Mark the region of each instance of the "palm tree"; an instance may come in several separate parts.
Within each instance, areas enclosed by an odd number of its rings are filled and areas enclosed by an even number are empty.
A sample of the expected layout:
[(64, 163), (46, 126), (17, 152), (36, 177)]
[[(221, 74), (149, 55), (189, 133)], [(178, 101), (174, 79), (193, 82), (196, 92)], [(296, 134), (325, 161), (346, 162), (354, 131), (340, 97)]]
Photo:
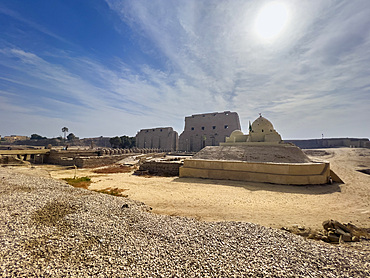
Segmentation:
[(68, 132), (68, 128), (67, 127), (63, 127), (62, 130), (63, 133), (64, 131), (64, 140), (66, 140), (66, 133)]

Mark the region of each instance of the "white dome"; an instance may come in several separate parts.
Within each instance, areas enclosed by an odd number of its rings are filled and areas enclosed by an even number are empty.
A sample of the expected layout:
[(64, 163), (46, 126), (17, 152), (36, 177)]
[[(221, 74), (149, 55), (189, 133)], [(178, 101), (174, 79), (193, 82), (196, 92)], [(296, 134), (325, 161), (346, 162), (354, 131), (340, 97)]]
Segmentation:
[(231, 133), (230, 138), (231, 138), (235, 137), (239, 135), (244, 135), (242, 131), (238, 130), (235, 130)]
[(274, 131), (274, 130), (273, 126), (271, 122), (265, 118), (261, 116), (255, 120), (252, 125), (252, 132), (270, 132)]

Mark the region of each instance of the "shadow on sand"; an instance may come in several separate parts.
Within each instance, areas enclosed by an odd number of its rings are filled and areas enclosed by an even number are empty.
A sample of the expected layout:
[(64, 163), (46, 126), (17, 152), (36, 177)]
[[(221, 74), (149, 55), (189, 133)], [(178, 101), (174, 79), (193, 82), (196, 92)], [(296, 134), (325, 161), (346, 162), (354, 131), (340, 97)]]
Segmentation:
[(250, 191), (266, 191), (286, 193), (299, 194), (320, 195), (325, 194), (329, 194), (337, 192), (341, 192), (341, 185), (343, 184), (337, 183), (321, 185), (286, 185), (266, 183), (249, 182), (226, 180), (219, 180), (196, 178), (175, 178), (172, 182), (185, 183), (202, 184), (213, 185), (217, 185), (237, 187), (243, 188)]

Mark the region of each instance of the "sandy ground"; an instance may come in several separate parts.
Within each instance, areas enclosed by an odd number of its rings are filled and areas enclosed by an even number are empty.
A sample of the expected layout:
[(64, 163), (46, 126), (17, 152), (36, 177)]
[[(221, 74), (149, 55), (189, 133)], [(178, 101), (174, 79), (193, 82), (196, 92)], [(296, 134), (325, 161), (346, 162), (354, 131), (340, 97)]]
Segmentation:
[(67, 170), (53, 166), (44, 167), (53, 178), (73, 177), (76, 173), (78, 177), (87, 176), (91, 177), (93, 182), (89, 188), (93, 190), (109, 188), (116, 188), (125, 189), (125, 193), (131, 199), (143, 202), (151, 207), (154, 213), (192, 217), (203, 221), (240, 221), (256, 223), (269, 227), (280, 228), (284, 226), (289, 227), (296, 224), (307, 227), (321, 229), (323, 220), (333, 219), (343, 222), (350, 222), (360, 227), (370, 227), (370, 176), (355, 170), (370, 168), (370, 149), (337, 148), (339, 149), (325, 149), (330, 155), (320, 156), (320, 159), (331, 161), (331, 167), (344, 182), (344, 184), (339, 184), (316, 186), (293, 186), (233, 181), (170, 177), (145, 177), (135, 176), (130, 173), (97, 175), (87, 169)]

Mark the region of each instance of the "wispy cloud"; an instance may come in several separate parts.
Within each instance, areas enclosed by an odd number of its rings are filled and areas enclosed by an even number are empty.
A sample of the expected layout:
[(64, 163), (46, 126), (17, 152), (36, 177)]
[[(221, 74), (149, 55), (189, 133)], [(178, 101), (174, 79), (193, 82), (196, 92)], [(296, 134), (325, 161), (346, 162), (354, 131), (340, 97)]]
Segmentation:
[[(270, 44), (264, 44), (255, 38), (252, 28), (256, 13), (264, 3), (253, 1), (179, 1), (175, 3), (168, 1), (121, 1), (107, 0), (109, 6), (119, 14), (123, 20), (141, 32), (142, 36), (154, 43), (155, 51), (167, 59), (169, 75), (185, 84), (192, 84), (187, 88), (181, 88), (181, 94), (188, 94), (192, 91), (202, 94), (198, 99), (203, 103), (210, 102), (203, 107), (222, 110), (227, 108), (238, 111), (244, 121), (255, 118), (258, 111), (272, 116), (280, 127), (290, 136), (309, 136), (302, 125), (304, 121), (313, 121), (320, 129), (329, 130), (335, 136), (346, 132), (337, 132), (322, 120), (344, 112), (340, 120), (353, 119), (351, 115), (359, 111), (369, 116), (369, 72), (370, 52), (369, 43), (370, 8), (366, 1), (353, 2), (287, 1), (292, 16), (290, 25), (280, 39)], [(295, 130), (284, 126), (285, 120), (302, 117), (298, 124), (291, 123)], [(184, 99), (186, 105), (192, 106), (192, 95)]]
[(68, 44), (72, 44), (71, 42), (60, 36), (52, 32), (43, 26), (32, 21), (24, 17), (17, 12), (8, 8), (5, 7), (0, 4), (0, 14), (2, 14), (11, 17), (16, 20), (24, 23), (30, 27), (31, 27), (37, 30), (42, 33), (60, 41)]
[[(370, 81), (368, 77), (370, 73), (370, 8), (366, 1), (285, 1), (290, 11), (290, 24), (276, 41), (263, 42), (255, 35), (253, 27), (256, 14), (267, 1), (164, 1), (129, 1), (105, 0), (109, 6), (132, 31), (135, 43), (146, 56), (154, 57), (152, 62), (129, 63), (122, 57), (106, 63), (93, 55), (67, 52), (57, 48), (50, 49), (49, 53), (33, 51), (14, 45), (0, 49), (0, 66), (7, 69), (0, 80), (3, 92), (0, 96), (19, 113), (20, 102), (29, 100), (34, 109), (40, 108), (40, 115), (47, 115), (59, 122), (66, 121), (86, 135), (115, 135), (111, 133), (134, 135), (138, 129), (159, 126), (173, 126), (177, 131), (182, 132), (184, 117), (196, 113), (229, 110), (238, 111), (244, 127), (261, 112), (273, 121), (280, 133), (285, 137), (313, 137), (325, 131), (330, 136), (368, 136), (369, 122)], [(40, 31), (63, 41), (63, 39), (14, 12), (0, 7), (0, 13), (29, 23)], [(346, 125), (346, 130), (338, 128), (341, 124)], [(30, 114), (29, 110), (23, 110), (26, 115)], [(357, 120), (358, 112), (363, 116)]]
[[(34, 94), (11, 94), (11, 88), (4, 96), (8, 104), (10, 104), (14, 113), (30, 114), (36, 111), (45, 116), (73, 123), (74, 119), (81, 123), (79, 128), (83, 130), (82, 125), (92, 126), (89, 122), (93, 120), (100, 123), (96, 128), (100, 134), (108, 131), (107, 124), (117, 126), (117, 130), (125, 129), (129, 134), (134, 134), (138, 129), (137, 125), (148, 127), (155, 125), (162, 121), (164, 125), (174, 125), (176, 120), (180, 126), (186, 109), (183, 104), (192, 104), (188, 98), (189, 94), (193, 94), (192, 102), (197, 99), (199, 104), (195, 105), (199, 110), (203, 108), (201, 93), (178, 79), (171, 81), (171, 76), (160, 71), (147, 68), (143, 68), (140, 74), (132, 72), (127, 66), (120, 71), (113, 71), (93, 60), (83, 57), (78, 58), (63, 56), (64, 64), (68, 60), (67, 66), (52, 63), (34, 54), (18, 49), (2, 49), (0, 53), (2, 57), (0, 65), (17, 71), (18, 80), (5, 77), (1, 79), (11, 84), (10, 88), (19, 87), (27, 89), (25, 91), (33, 90)], [(22, 110), (22, 106), (26, 103), (33, 108)], [(189, 91), (186, 97), (178, 93)], [(167, 84), (170, 80), (171, 85)], [(73, 73), (69, 69), (73, 69)], [(182, 113), (178, 113), (179, 109)]]

